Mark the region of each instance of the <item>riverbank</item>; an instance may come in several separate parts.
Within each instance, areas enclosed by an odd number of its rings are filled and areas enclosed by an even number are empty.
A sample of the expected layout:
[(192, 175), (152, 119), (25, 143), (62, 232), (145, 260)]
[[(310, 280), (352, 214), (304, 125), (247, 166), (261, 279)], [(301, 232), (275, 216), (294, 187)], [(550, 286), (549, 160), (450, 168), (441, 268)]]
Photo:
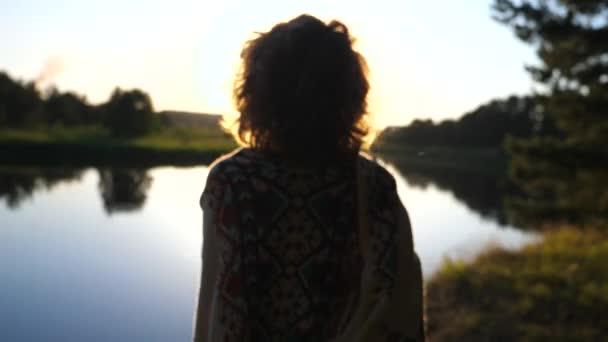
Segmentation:
[(541, 242), (530, 245), (519, 251), (491, 250), (480, 256), (472, 263), (448, 261), (443, 267), (427, 284), (427, 322), (430, 341), (519, 341), (523, 340), (580, 341), (601, 341), (608, 336), (608, 317), (604, 314), (608, 305), (608, 269), (605, 264), (608, 259), (608, 229), (580, 229), (569, 227), (545, 232)]
[(189, 128), (165, 128), (149, 135), (133, 139), (120, 139), (111, 137), (102, 127), (69, 127), (71, 128), (55, 127), (31, 130), (4, 129), (0, 131), (0, 163), (11, 164), (33, 164), (40, 165), (51, 164), (74, 165), (140, 165), (195, 165), (208, 164), (220, 155), (233, 149), (237, 146), (232, 137), (219, 129)]
[(508, 159), (506, 154), (503, 150), (495, 148), (467, 148), (440, 146), (418, 146), (390, 145), (385, 143), (381, 145), (372, 145), (371, 150), (373, 154), (392, 163), (406, 166), (418, 169), (434, 169), (438, 168), (487, 173), (497, 175), (507, 175)]

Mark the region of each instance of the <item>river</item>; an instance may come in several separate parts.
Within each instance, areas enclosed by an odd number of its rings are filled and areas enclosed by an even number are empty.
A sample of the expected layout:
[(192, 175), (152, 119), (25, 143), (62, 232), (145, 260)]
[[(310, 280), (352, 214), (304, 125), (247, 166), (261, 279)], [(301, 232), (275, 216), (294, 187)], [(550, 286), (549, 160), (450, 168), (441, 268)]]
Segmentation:
[[(157, 341), (161, 342), (190, 341), (192, 318), (200, 272), (201, 216), (198, 201), (205, 182), (208, 167), (159, 167), (146, 169), (100, 168), (0, 167), (0, 341), (23, 342), (28, 341), (114, 341)], [(381, 161), (396, 178), (399, 194), (409, 213), (412, 224), (416, 250), (420, 256), (425, 277), (430, 277), (447, 257), (454, 259), (470, 259), (490, 246), (517, 248), (535, 239), (535, 235), (506, 224), (500, 209), (500, 195), (491, 190), (497, 181), (472, 174), (453, 172), (410, 172), (391, 163)]]

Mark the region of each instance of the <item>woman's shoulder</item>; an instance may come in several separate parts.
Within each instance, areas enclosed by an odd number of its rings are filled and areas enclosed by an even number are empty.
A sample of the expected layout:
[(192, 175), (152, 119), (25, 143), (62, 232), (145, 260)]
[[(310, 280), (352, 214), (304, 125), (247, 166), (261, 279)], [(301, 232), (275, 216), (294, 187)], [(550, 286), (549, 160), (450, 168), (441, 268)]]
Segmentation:
[(208, 172), (208, 177), (225, 177), (229, 173), (233, 173), (243, 169), (243, 168), (251, 163), (251, 157), (249, 149), (245, 148), (238, 148), (217, 158), (209, 165)]
[[(264, 165), (275, 166), (281, 163), (276, 163), (275, 156), (265, 154), (249, 148), (238, 148), (229, 153), (217, 158), (209, 167), (208, 177), (215, 178), (225, 178), (243, 172), (252, 167), (256, 168), (263, 167)], [(365, 153), (360, 153), (358, 157), (358, 166), (359, 172), (362, 172), (366, 179), (375, 183), (394, 184), (395, 180), (391, 173), (372, 156)]]
[(243, 179), (247, 175), (254, 173), (267, 173), (276, 169), (280, 164), (278, 160), (272, 156), (250, 148), (241, 147), (234, 150), (218, 158), (210, 164), (208, 169), (207, 182), (219, 182), (224, 183), (237, 182)]
[(395, 180), (391, 173), (373, 157), (371, 155), (364, 153), (360, 153), (358, 159), (360, 172), (362, 172), (367, 182), (373, 186), (382, 186), (392, 188), (396, 188)]
[(234, 179), (238, 174), (242, 172), (242, 167), (239, 165), (243, 163), (243, 148), (239, 148), (218, 158), (209, 165), (204, 188), (200, 200), (201, 207), (214, 207), (219, 203), (220, 203), (226, 188), (230, 186), (230, 181)]

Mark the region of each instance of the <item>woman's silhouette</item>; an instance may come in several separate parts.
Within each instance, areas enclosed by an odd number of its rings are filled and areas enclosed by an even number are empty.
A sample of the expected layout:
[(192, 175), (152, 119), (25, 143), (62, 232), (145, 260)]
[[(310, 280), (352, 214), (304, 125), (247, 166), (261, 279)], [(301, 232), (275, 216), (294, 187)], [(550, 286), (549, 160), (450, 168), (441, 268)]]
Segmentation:
[(203, 263), (200, 293), (195, 325), (195, 341), (415, 341), (424, 339), (420, 266), (413, 248), (409, 219), (397, 195), (394, 179), (383, 167), (358, 154), (367, 130), (365, 123), (368, 87), (367, 70), (363, 57), (352, 49), (353, 40), (344, 24), (334, 21), (327, 24), (311, 16), (303, 15), (285, 23), (281, 23), (247, 43), (242, 52), (242, 69), (233, 94), (239, 111), (237, 136), (246, 146), (216, 161), (211, 167), (201, 201), (204, 217)]

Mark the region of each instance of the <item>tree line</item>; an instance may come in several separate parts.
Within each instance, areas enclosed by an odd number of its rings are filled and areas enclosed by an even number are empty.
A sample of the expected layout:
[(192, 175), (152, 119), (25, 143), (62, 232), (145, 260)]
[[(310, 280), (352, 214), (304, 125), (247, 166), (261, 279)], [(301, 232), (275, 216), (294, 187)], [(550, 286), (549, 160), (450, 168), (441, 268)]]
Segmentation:
[(41, 91), (33, 81), (24, 81), (12, 78), (8, 73), (0, 71), (0, 127), (25, 129), (56, 125), (70, 126), (99, 125), (107, 128), (111, 135), (116, 137), (125, 138), (140, 136), (150, 132), (160, 124), (160, 119), (154, 112), (152, 101), (149, 95), (140, 89), (124, 90), (116, 88), (105, 103), (98, 105), (89, 104), (85, 97), (72, 92), (61, 92), (55, 86)]
[(429, 119), (423, 120), (417, 119), (407, 126), (399, 127), (388, 127), (380, 133), (375, 143), (380, 148), (384, 145), (427, 146), (472, 147), (480, 147), (501, 148), (505, 140), (509, 136), (516, 138), (529, 138), (533, 136), (556, 136), (560, 134), (552, 117), (545, 112), (537, 99), (531, 96), (511, 96), (505, 99), (496, 99), (480, 106), (456, 120), (450, 119), (436, 123)]
[(406, 127), (391, 127), (381, 132), (375, 144), (380, 150), (383, 145), (412, 146), (505, 147), (509, 157), (509, 177), (524, 192), (524, 196), (510, 198), (506, 203), (512, 219), (521, 225), (536, 225), (548, 222), (560, 222), (590, 224), (608, 221), (608, 19), (608, 0), (493, 0), (492, 11), (494, 19), (512, 30), (516, 37), (533, 48), (538, 56), (538, 63), (526, 67), (532, 78), (539, 85), (537, 94), (490, 101), (457, 120), (447, 120), (437, 123), (427, 120), (416, 120)]

